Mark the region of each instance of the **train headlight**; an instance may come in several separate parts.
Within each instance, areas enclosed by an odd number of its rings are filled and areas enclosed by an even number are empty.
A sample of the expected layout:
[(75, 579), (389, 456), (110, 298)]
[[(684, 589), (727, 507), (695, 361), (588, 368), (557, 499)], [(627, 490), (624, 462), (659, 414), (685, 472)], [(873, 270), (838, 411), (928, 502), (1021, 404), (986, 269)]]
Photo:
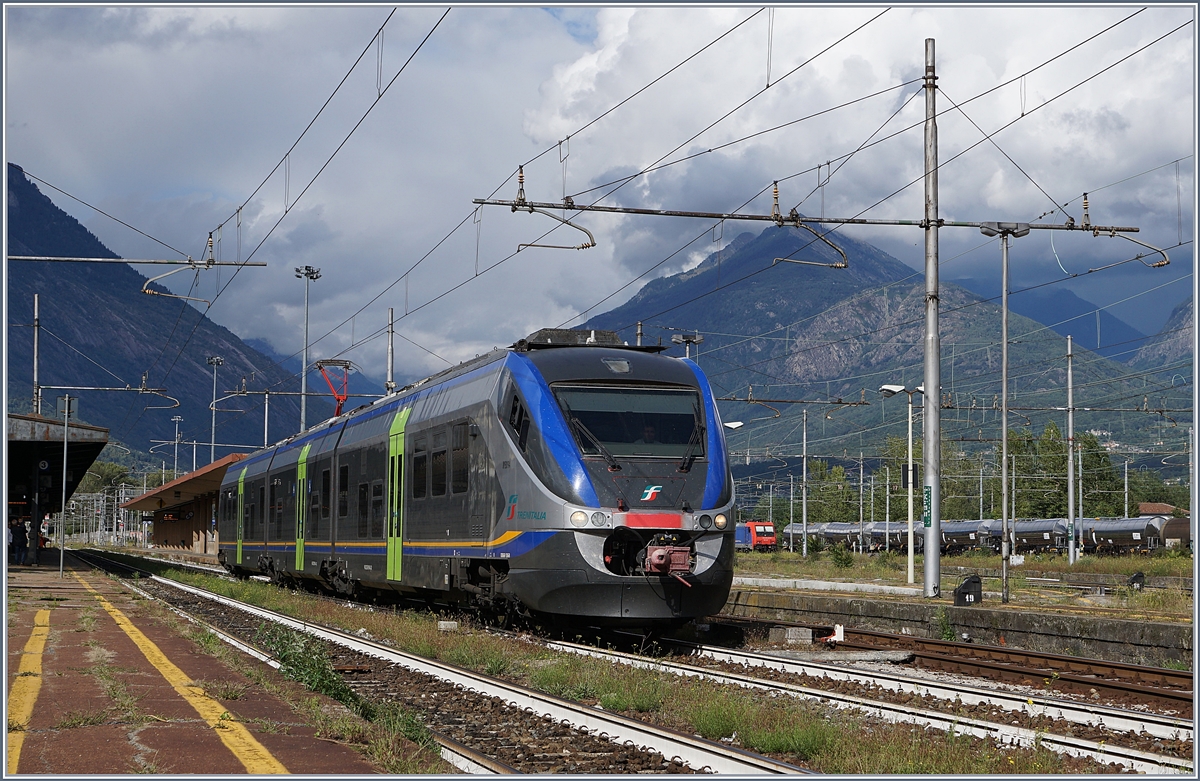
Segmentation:
[(716, 514), (714, 521), (715, 527), (719, 530), (724, 530), (727, 526), (727, 517), (723, 514)]
[(605, 513), (597, 512), (592, 513), (590, 520), (593, 526), (600, 527), (604, 526), (606, 519)]
[(710, 528), (712, 524), (712, 519), (709, 515), (705, 514), (700, 516), (698, 520), (699, 526), (704, 529)]
[(574, 527), (583, 527), (587, 524), (588, 518), (588, 513), (578, 510), (572, 513), (570, 517), (570, 521)]

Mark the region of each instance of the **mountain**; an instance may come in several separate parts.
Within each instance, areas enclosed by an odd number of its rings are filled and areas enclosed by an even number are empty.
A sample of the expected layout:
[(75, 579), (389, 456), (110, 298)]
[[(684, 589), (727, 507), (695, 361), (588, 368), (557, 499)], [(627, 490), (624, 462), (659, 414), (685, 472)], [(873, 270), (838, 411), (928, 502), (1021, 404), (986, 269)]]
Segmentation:
[[(632, 343), (637, 322), (642, 322), (648, 344), (682, 330), (700, 332), (698, 359), (717, 395), (745, 399), (751, 393), (761, 404), (721, 402), (723, 420), (748, 424), (729, 438), (731, 451), (750, 450), (756, 458), (799, 453), (802, 404), (775, 403), (771, 399), (808, 400), (810, 452), (844, 456), (877, 450), (885, 435), (906, 436), (904, 396), (885, 402), (877, 391), (884, 384), (901, 384), (911, 388), (923, 382), (924, 330), (924, 277), (872, 245), (839, 233), (832, 239), (849, 258), (846, 269), (776, 262), (775, 258), (788, 257), (829, 265), (840, 257), (806, 231), (792, 227), (770, 227), (758, 235), (744, 234), (691, 270), (650, 281), (626, 303), (589, 320), (583, 327), (616, 330)], [(998, 432), (1001, 361), (1000, 306), (956, 284), (940, 284), (942, 436), (963, 442), (964, 450), (990, 448)], [(1010, 426), (1030, 428), (1035, 437), (1051, 419), (1064, 428), (1066, 390), (1066, 340), (1039, 322), (1010, 311)], [(1074, 371), (1078, 402), (1104, 399), (1106, 407), (1132, 407), (1143, 402), (1142, 379), (1132, 380), (1130, 368), (1076, 345)], [(1076, 429), (1103, 428), (1123, 443), (1161, 439), (1159, 416), (1100, 411), (1077, 413)], [(1166, 406), (1191, 406), (1181, 399)]]
[[(1010, 291), (1009, 302), (1010, 313), (1016, 313), (1049, 326), (1063, 337), (1071, 335), (1075, 343), (1105, 357), (1123, 361), (1130, 359), (1140, 347), (1146, 343), (1147, 335), (1112, 314), (1081, 298), (1071, 291), (1050, 287), (1014, 293)], [(999, 304), (1001, 292), (999, 281), (974, 278), (959, 278), (955, 283)]]
[(1149, 340), (1129, 361), (1130, 365), (1138, 369), (1157, 370), (1176, 366), (1192, 358), (1194, 342), (1193, 334), (1194, 302), (1190, 297), (1178, 305), (1171, 313), (1161, 332)]
[[(71, 391), (79, 396), (82, 421), (110, 428), (110, 438), (138, 451), (148, 451), (156, 440), (174, 440), (173, 416), (183, 416), (178, 430), (183, 441), (210, 442), (213, 369), (206, 359), (219, 355), (225, 363), (217, 368), (217, 397), (239, 388), (244, 377), (248, 390), (299, 391), (299, 376), (204, 316), (186, 301), (141, 293), (147, 278), (125, 263), (8, 262), (8, 322), (7, 387), (11, 412), (32, 409), (32, 329), (34, 293), (39, 294), (39, 381), (46, 385), (136, 389)], [(10, 255), (116, 258), (97, 238), (43, 194), (17, 166), (8, 165), (8, 238)], [(263, 444), (263, 395), (235, 397), (218, 404), (216, 441), (246, 448)], [(297, 431), (299, 419), (297, 396), (272, 396), (269, 411), (269, 437), (273, 442)], [(331, 416), (334, 407), (327, 399), (309, 398), (307, 415), (310, 423)], [(42, 414), (54, 417), (55, 399), (63, 390), (47, 389), (43, 391)], [(197, 464), (208, 463), (208, 447), (197, 446)], [(163, 395), (138, 393), (143, 380), (146, 388), (164, 388)], [(156, 458), (174, 456), (170, 445), (158, 447)], [(189, 459), (191, 447), (180, 447), (180, 462)], [(217, 448), (218, 457), (232, 448)]]

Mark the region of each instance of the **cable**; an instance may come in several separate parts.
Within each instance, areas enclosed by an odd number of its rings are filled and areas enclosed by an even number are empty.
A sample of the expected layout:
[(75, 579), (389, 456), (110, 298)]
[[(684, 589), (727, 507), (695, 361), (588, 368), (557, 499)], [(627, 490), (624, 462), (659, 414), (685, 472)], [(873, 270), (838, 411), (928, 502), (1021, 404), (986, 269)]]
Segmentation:
[[(84, 205), (102, 215), (134, 231), (139, 234), (184, 257), (190, 259), (190, 255), (106, 212), (68, 192), (29, 172), (21, 167), (9, 162), (8, 165), (32, 179)], [(118, 256), (113, 253), (114, 258)]]
[[(361, 307), (353, 314), (348, 318), (340, 323), (331, 330), (327, 332), (310, 344), (317, 344), (325, 338), (329, 336), (359, 314), (366, 310), (371, 305), (397, 284), (404, 279), (435, 251), (459, 229), (474, 214), (475, 210), (474, 210), (465, 217), (427, 252), (427, 253), (415, 263), (404, 273), (381, 291), (366, 304)], [(737, 29), (751, 18), (759, 12), (756, 12), (756, 14), (752, 15), (746, 19), (736, 24), (724, 33), (676, 65), (654, 80), (620, 102), (606, 111), (602, 114), (581, 127), (571, 135), (576, 135), (581, 132), (613, 111), (626, 103), (633, 98), (645, 91), (646, 89), (659, 81), (667, 75), (668, 75), (699, 54), (706, 50), (719, 41)], [(401, 335), (401, 337), (424, 350), (444, 361), (447, 360), (441, 356), (434, 353), (421, 346)], [(513, 174), (511, 174), (493, 191), (492, 196), (511, 180)], [(532, 162), (548, 152), (556, 148), (556, 145), (552, 145), (528, 162)], [(409, 310), (405, 315), (412, 313), (413, 310)], [(297, 353), (290, 357), (294, 357), (300, 353)], [(381, 332), (376, 332), (376, 335)], [(369, 49), (369, 43), (367, 48)]]
[[(293, 202), (293, 206), (299, 201), (369, 115), (387, 93), (451, 10), (448, 8), (438, 20), (414, 50), (409, 57), (338, 146), (334, 150)], [(168, 377), (203, 319), (197, 321), (197, 323), (179, 349), (163, 376), (164, 380)], [(248, 262), (271, 236), (290, 211), (289, 206), (244, 261)], [(220, 296), (234, 281), (244, 266), (239, 266), (214, 297), (202, 314), (207, 314)], [(159, 359), (164, 354), (160, 351)], [(158, 359), (153, 363), (157, 365)]]
[[(1075, 217), (1065, 212), (1066, 204), (1058, 206), (1057, 201), (1052, 197), (1006, 152), (996, 143), (992, 137), (983, 131), (973, 119), (962, 110), (947, 93), (944, 87), (939, 87), (940, 92), (947, 100), (973, 126), (1015, 167), (1058, 209), (1062, 209), (1064, 213), (1073, 221)], [(1053, 209), (1042, 216), (1047, 216), (1054, 213)]]
[(394, 7), (377, 31), (326, 100), (295, 141), (276, 165), (240, 206), (238, 206), (230, 216), (221, 221), (213, 232), (221, 229), (243, 209), (247, 206), (254, 197), (287, 160), (307, 133), (342, 87), (370, 49), (383, 34), (384, 29), (396, 11)]

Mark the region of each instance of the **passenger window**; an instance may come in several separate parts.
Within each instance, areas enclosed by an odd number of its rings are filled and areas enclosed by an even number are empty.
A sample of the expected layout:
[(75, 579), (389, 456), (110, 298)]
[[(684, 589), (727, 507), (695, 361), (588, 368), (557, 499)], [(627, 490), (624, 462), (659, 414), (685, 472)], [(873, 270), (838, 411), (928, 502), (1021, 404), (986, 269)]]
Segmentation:
[(411, 481), (413, 498), (418, 499), (426, 497), (428, 456), (426, 449), (426, 440), (425, 436), (414, 438), (413, 445), (412, 477)]
[(312, 480), (307, 480), (308, 485), (310, 509), (308, 515), (308, 529), (307, 536), (311, 538), (316, 538), (319, 533), (319, 521), (320, 499), (319, 493), (313, 491)]
[(381, 538), (383, 535), (383, 486), (382, 481), (376, 480), (372, 486), (371, 523), (371, 538)]
[(469, 444), (468, 433), (468, 426), (465, 422), (453, 426), (452, 432), (451, 471), (451, 493), (456, 494), (465, 493), (468, 489)]
[(331, 470), (327, 469), (322, 471), (322, 481), (320, 498), (321, 518), (327, 520), (330, 516), (331, 480)]
[(338, 496), (338, 518), (345, 518), (348, 514), (349, 465), (341, 465), (339, 469)]
[(446, 472), (447, 462), (446, 442), (447, 438), (445, 431), (434, 432), (432, 439), (431, 476), (431, 496), (445, 496), (447, 487), (447, 476)]

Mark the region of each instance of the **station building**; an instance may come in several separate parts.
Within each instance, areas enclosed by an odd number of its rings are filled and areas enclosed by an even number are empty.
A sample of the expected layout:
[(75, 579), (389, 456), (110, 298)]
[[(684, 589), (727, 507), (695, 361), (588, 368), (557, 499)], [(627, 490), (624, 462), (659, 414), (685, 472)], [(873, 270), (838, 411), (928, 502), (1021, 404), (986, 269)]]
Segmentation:
[(212, 556), (216, 555), (219, 542), (217, 527), (217, 503), (221, 486), (228, 468), (247, 456), (242, 453), (233, 453), (150, 491), (123, 504), (120, 508), (142, 513), (152, 519), (152, 542), (155, 547)]

